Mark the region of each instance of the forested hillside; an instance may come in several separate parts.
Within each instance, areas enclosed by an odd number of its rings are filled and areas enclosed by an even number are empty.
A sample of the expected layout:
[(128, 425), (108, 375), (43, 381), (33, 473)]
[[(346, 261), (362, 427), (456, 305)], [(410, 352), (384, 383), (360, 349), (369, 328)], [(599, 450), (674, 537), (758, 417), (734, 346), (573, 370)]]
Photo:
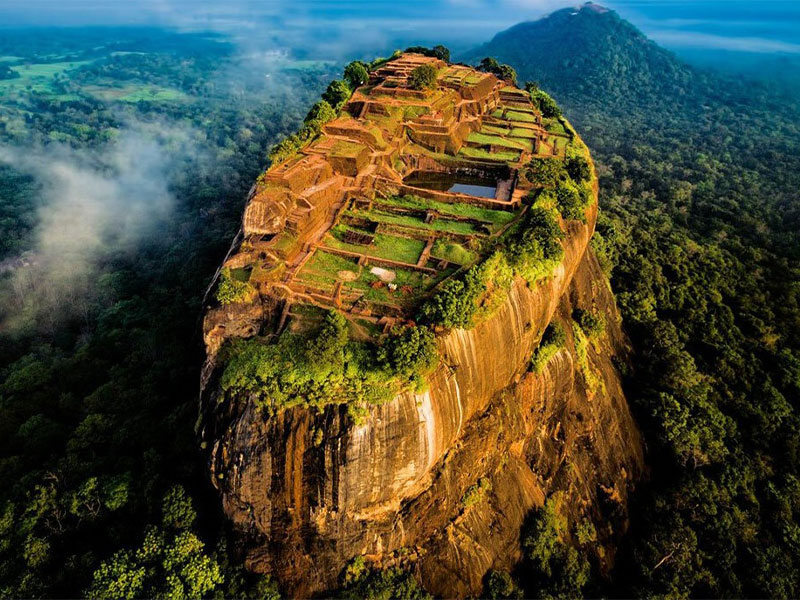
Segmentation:
[[(759, 596), (792, 597), (800, 593), (798, 546), (800, 538), (800, 458), (796, 432), (800, 423), (800, 243), (800, 116), (795, 99), (779, 96), (766, 87), (698, 73), (652, 43), (616, 14), (591, 4), (578, 11), (562, 10), (541, 21), (517, 25), (469, 55), (474, 61), (488, 55), (517, 68), (520, 81), (533, 81), (554, 95), (588, 143), (599, 167), (601, 215), (594, 244), (603, 258), (636, 352), (626, 391), (645, 433), (651, 470), (649, 481), (641, 486), (627, 547), (603, 593), (629, 595)], [(580, 590), (584, 582), (565, 569), (562, 576)], [(534, 558), (521, 568), (523, 579), (538, 568)]]

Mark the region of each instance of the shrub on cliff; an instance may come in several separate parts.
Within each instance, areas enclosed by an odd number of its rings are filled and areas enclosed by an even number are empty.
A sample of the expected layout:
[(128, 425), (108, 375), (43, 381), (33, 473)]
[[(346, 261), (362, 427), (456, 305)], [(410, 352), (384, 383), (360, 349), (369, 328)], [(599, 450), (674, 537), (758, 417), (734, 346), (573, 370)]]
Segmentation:
[(347, 82), (342, 80), (335, 80), (331, 82), (322, 96), (323, 100), (327, 101), (337, 112), (350, 97), (353, 92)]
[(426, 63), (415, 68), (411, 73), (409, 77), (409, 88), (416, 90), (424, 90), (433, 88), (435, 86), (437, 78), (437, 69), (433, 66)]
[(379, 350), (378, 361), (387, 368), (390, 373), (397, 374), (414, 382), (419, 390), (424, 384), (424, 376), (434, 369), (438, 361), (438, 354), (435, 341), (435, 336), (431, 330), (423, 326), (418, 327), (407, 327), (400, 330), (395, 330)]
[(408, 328), (390, 335), (382, 348), (376, 349), (372, 344), (350, 341), (346, 319), (337, 311), (329, 311), (318, 329), (309, 335), (285, 334), (272, 344), (258, 339), (235, 340), (222, 352), (226, 364), (220, 380), (221, 389), (229, 396), (245, 395), (255, 401), (257, 405), (274, 413), (297, 405), (322, 407), (328, 404), (347, 403), (355, 419), (367, 405), (383, 403), (409, 384), (419, 388), (428, 372), (434, 367), (438, 358), (432, 332), (424, 328)]
[(304, 124), (307, 126), (317, 124), (323, 124), (336, 118), (337, 114), (336, 110), (325, 100), (320, 100), (312, 106), (304, 120)]
[(579, 188), (570, 182), (562, 181), (556, 189), (556, 198), (559, 211), (564, 218), (568, 220), (579, 220), (585, 223), (586, 217), (585, 212), (588, 202), (587, 195)]
[(542, 278), (548, 276), (563, 257), (563, 248), (559, 241), (564, 238), (564, 234), (552, 212), (542, 208), (537, 207), (529, 210), (524, 220), (508, 243), (506, 251), (508, 259), (516, 274), (526, 279), (529, 283), (533, 283)]
[(223, 305), (227, 305), (247, 300), (255, 290), (248, 282), (238, 281), (232, 277), (230, 269), (224, 267), (221, 271), (220, 279), (216, 293), (216, 299)]
[(575, 309), (573, 312), (573, 319), (581, 328), (587, 337), (594, 338), (603, 334), (605, 330), (605, 321), (603, 317), (591, 312), (580, 309)]
[(526, 218), (507, 234), (505, 248), (498, 249), (484, 262), (471, 267), (462, 276), (448, 280), (439, 286), (435, 294), (422, 305), (419, 314), (419, 320), (424, 323), (445, 328), (470, 328), (493, 313), (503, 302), (515, 276), (522, 277), (531, 283), (549, 275), (564, 255), (559, 241), (564, 235), (550, 211), (537, 207), (528, 211)]
[(576, 183), (588, 182), (591, 177), (591, 172), (589, 164), (585, 157), (580, 155), (575, 155), (567, 158), (565, 162), (566, 171), (570, 178)]
[(465, 492), (462, 497), (461, 502), (462, 506), (467, 509), (480, 503), (492, 489), (492, 485), (488, 478), (484, 477), (481, 477), (476, 484), (471, 485)]
[(531, 368), (535, 373), (540, 373), (542, 369), (557, 352), (564, 347), (566, 340), (566, 334), (560, 323), (553, 322), (549, 324), (544, 333), (540, 343), (534, 352), (531, 359)]
[(565, 169), (564, 162), (556, 158), (533, 158), (526, 166), (524, 170), (524, 174), (527, 180), (534, 184), (547, 189), (554, 189), (567, 175)]
[(529, 83), (526, 83), (526, 88), (530, 93), (531, 99), (533, 103), (541, 112), (543, 117), (548, 118), (559, 118), (562, 114), (561, 109), (551, 96), (537, 87)]
[(423, 322), (448, 328), (466, 328), (470, 326), (472, 314), (474, 313), (474, 303), (475, 295), (474, 290), (468, 288), (463, 279), (450, 279), (442, 284), (428, 301), (424, 303), (420, 310), (420, 318)]

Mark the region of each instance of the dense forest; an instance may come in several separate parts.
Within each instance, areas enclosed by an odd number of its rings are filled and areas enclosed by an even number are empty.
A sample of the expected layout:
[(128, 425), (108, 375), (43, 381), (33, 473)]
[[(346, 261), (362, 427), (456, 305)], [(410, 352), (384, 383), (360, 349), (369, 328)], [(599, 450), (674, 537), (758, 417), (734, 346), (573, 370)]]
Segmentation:
[[(210, 498), (193, 428), (197, 415), (198, 368), (203, 356), (198, 326), (203, 295), (238, 226), (247, 191), (266, 162), (267, 150), (279, 137), (293, 131), (333, 75), (329, 64), (277, 60), (252, 71), (226, 43), (206, 36), (167, 34), (158, 31), (68, 30), (59, 35), (3, 34), (0, 49), (18, 76), (0, 85), (0, 408), (0, 472), (6, 484), (0, 494), (0, 597), (126, 596), (134, 589), (177, 597), (207, 595), (271, 597), (275, 588), (268, 580), (248, 578), (228, 554), (215, 498)], [(147, 178), (134, 167), (141, 153), (119, 156), (118, 141), (130, 133), (154, 139), (168, 166), (155, 171), (172, 202), (166, 214), (151, 208), (153, 221), (133, 248), (102, 243), (91, 257), (89, 270), (71, 281), (70, 292), (50, 298), (52, 272), (42, 268), (40, 222), (63, 198), (42, 175), (55, 164), (104, 184), (135, 175), (137, 187)], [(120, 206), (112, 221), (126, 221), (130, 206)], [(103, 227), (97, 235), (114, 241), (115, 227)], [(35, 155), (37, 172), (23, 159)], [(78, 202), (67, 210), (86, 208)]]
[[(636, 354), (625, 389), (645, 436), (651, 473), (634, 500), (632, 525), (610, 581), (593, 580), (563, 557), (546, 563), (555, 575), (538, 593), (640, 596), (759, 597), (795, 597), (800, 591), (800, 459), (797, 432), (800, 421), (800, 197), (800, 113), (796, 99), (763, 86), (694, 70), (651, 42), (614, 13), (586, 7), (576, 15), (563, 10), (542, 21), (517, 25), (474, 52), (474, 59), (489, 54), (516, 67), (521, 81), (535, 81), (554, 95), (593, 151), (601, 182), (601, 213), (594, 244), (607, 270)], [(535, 546), (520, 574), (523, 581), (542, 567), (541, 548)], [(546, 510), (534, 525), (552, 533)]]
[[(298, 128), (309, 107), (341, 69), (329, 63), (272, 58), (267, 65), (246, 64), (222, 38), (156, 32), (79, 30), (30, 38), (26, 32), (4, 32), (0, 44), (0, 472), (0, 597), (122, 597), (144, 589), (145, 595), (278, 597), (270, 578), (248, 576), (229, 550), (224, 522), (211, 495), (194, 436), (198, 371), (202, 356), (197, 324), (203, 295), (239, 224), (243, 202), (273, 143)], [(578, 532), (587, 543), (576, 549), (563, 544), (564, 524), (549, 501), (521, 533), (526, 558), (515, 573), (490, 573), (486, 592), (494, 597), (606, 595), (793, 596), (800, 594), (800, 450), (796, 434), (800, 422), (800, 199), (800, 111), (795, 100), (761, 84), (747, 84), (692, 69), (657, 47), (613, 13), (585, 10), (567, 21), (565, 13), (511, 29), (464, 58), (476, 62), (489, 55), (516, 68), (520, 84), (530, 80), (552, 93), (593, 151), (601, 184), (601, 217), (593, 244), (607, 270), (636, 354), (626, 373), (626, 392), (647, 441), (650, 472), (633, 499), (631, 526), (611, 574), (597, 573), (590, 550), (591, 532)], [(130, 133), (151, 138), (168, 161), (160, 172), (171, 205), (131, 247), (99, 243), (87, 270), (74, 274), (68, 294), (54, 293), (43, 252), (41, 221), (60, 192), (33, 170), (32, 165), (75, 164), (103, 180), (122, 181), (131, 159), (109, 160)], [(342, 576), (349, 597), (424, 597), (410, 576), (399, 571), (370, 572), (356, 562)], [(117, 230), (105, 228), (100, 237), (114, 240)]]

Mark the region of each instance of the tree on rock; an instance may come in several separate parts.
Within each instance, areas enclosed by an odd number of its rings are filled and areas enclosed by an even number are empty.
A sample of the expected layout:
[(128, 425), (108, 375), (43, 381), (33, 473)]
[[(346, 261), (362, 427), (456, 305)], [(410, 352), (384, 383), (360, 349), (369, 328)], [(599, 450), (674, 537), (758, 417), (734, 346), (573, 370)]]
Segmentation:
[(432, 54), (437, 58), (446, 62), (450, 62), (450, 50), (446, 47), (442, 45), (437, 45), (432, 48)]
[(353, 90), (367, 83), (369, 78), (369, 74), (365, 64), (360, 61), (354, 61), (347, 65), (344, 71), (344, 77), (345, 79)]
[(344, 80), (334, 80), (329, 85), (322, 97), (328, 104), (336, 110), (339, 110), (346, 101), (350, 98), (352, 91), (349, 85)]
[(434, 88), (437, 78), (437, 72), (436, 68), (429, 64), (425, 64), (417, 67), (412, 71), (409, 77), (409, 88), (416, 90), (424, 90)]

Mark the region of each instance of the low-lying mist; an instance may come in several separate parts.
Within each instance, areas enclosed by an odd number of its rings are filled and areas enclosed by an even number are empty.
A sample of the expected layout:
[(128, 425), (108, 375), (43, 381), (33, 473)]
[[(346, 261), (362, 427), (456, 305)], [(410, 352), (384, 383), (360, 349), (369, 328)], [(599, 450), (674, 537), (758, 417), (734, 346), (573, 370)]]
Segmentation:
[(0, 161), (34, 177), (41, 185), (42, 192), (30, 248), (24, 255), (4, 260), (0, 299), (0, 330), (15, 331), (23, 328), (48, 329), (61, 319), (82, 316), (96, 292), (98, 279), (103, 275), (106, 262), (113, 257), (135, 252), (140, 243), (162, 230), (176, 203), (169, 186), (169, 172), (176, 161), (196, 152), (186, 130), (162, 123), (129, 123), (121, 129), (118, 136), (98, 150), (75, 149), (60, 145), (35, 148), (0, 146)]

